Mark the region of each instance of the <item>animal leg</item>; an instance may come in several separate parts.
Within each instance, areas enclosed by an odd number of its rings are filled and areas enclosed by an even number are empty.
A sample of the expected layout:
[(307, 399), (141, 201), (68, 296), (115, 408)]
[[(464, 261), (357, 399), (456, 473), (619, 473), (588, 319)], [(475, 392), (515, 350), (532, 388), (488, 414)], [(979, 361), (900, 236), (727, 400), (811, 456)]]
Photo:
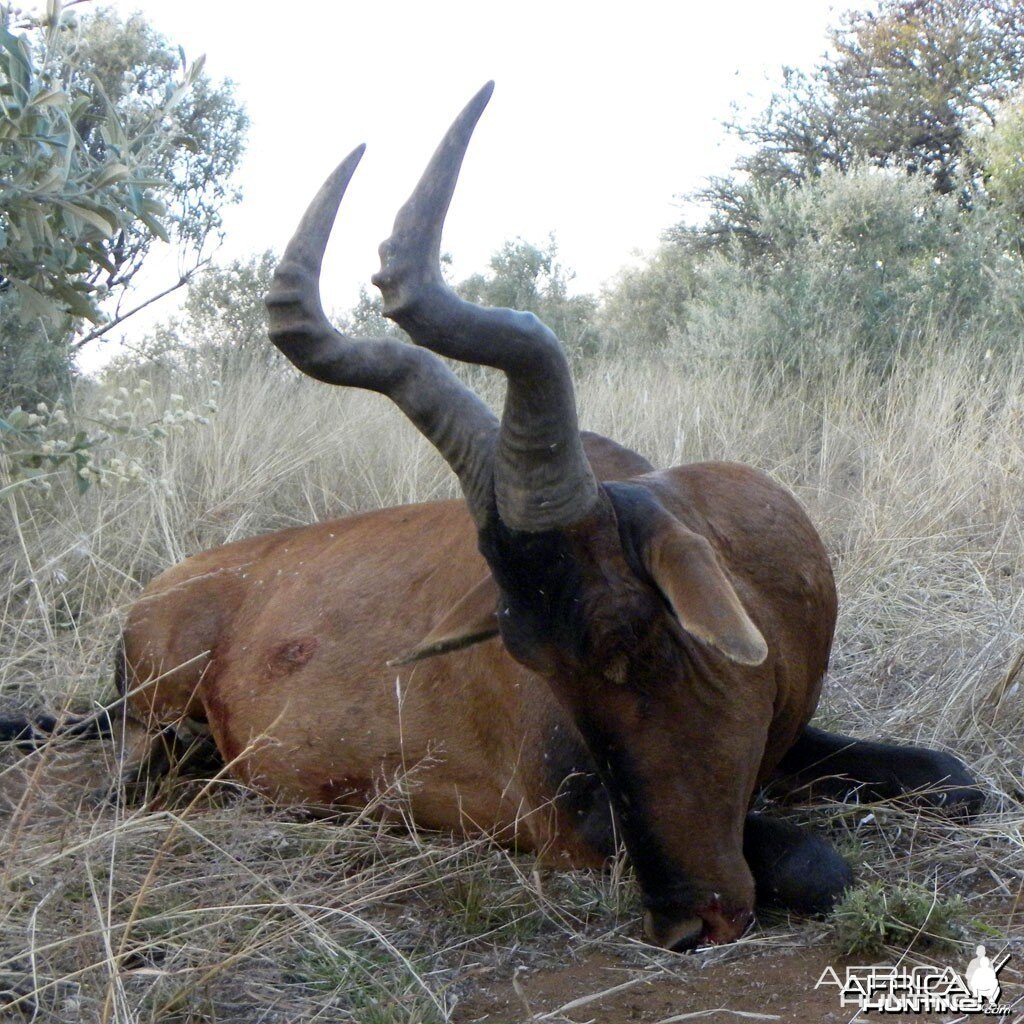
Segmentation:
[(29, 716), (17, 715), (0, 718), (0, 742), (12, 742), (19, 750), (30, 751), (42, 747), (56, 738), (71, 738), (83, 740), (110, 738), (113, 734), (114, 724), (121, 716), (121, 710), (117, 703), (110, 707), (102, 708), (91, 714), (79, 716), (59, 716), (44, 712)]
[(111, 789), (110, 798), (116, 801), (122, 792), (130, 802), (140, 802), (151, 797), (163, 780), (173, 774), (179, 776), (200, 776), (204, 774), (215, 774), (224, 764), (211, 736), (196, 734), (174, 726), (167, 726), (149, 737), (142, 756), (124, 765), (117, 781)]
[(828, 841), (793, 824), (757, 813), (749, 813), (745, 819), (743, 853), (755, 881), (756, 899), (759, 906), (778, 907), (803, 914), (823, 914), (829, 912), (842, 894), (853, 882), (853, 870)]
[(977, 814), (984, 801), (984, 795), (963, 762), (953, 755), (926, 748), (859, 740), (806, 726), (778, 767), (774, 786), (791, 795), (822, 797), (841, 800), (883, 800), (908, 797), (921, 806), (950, 809), (967, 816)]

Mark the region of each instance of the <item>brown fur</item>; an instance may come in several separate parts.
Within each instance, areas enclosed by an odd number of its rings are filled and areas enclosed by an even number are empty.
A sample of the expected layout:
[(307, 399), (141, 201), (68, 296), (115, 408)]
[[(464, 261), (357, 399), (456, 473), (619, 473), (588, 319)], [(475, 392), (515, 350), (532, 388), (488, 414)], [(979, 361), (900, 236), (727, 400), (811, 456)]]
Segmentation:
[[(528, 670), (511, 658), (498, 638), (404, 666), (387, 663), (414, 649), (488, 573), (465, 504), (454, 501), (393, 508), (247, 540), (197, 555), (154, 579), (130, 614), (124, 635), (135, 715), (161, 725), (185, 716), (206, 719), (235, 775), (276, 799), (301, 805), (407, 802), (417, 824), (471, 834), (492, 833), (571, 864), (597, 864), (603, 857), (552, 804), (558, 782), (545, 767), (554, 724), (576, 738), (571, 710), (578, 700), (590, 701), (617, 731), (634, 737), (632, 754), (651, 783), (653, 826), (670, 846), (680, 829), (695, 864), (739, 857), (743, 816), (755, 784), (766, 779), (813, 711), (827, 661), (836, 607), (831, 572), (817, 536), (794, 500), (766, 477), (745, 467), (712, 463), (647, 474), (639, 480), (681, 524), (708, 540), (770, 651), (761, 666), (737, 666), (704, 645), (689, 645), (702, 685), (672, 688), (658, 716), (643, 716), (632, 690), (610, 677), (599, 694), (570, 692), (574, 683)], [(637, 588), (621, 554), (609, 549), (581, 560)], [(622, 658), (658, 658), (671, 641), (664, 629), (647, 638), (648, 650), (622, 652)], [(644, 461), (626, 452), (599, 475), (608, 477), (643, 468)], [(600, 439), (590, 441), (592, 461), (617, 448)], [(719, 821), (738, 834), (723, 842)], [(709, 728), (703, 705), (711, 708), (718, 727)]]

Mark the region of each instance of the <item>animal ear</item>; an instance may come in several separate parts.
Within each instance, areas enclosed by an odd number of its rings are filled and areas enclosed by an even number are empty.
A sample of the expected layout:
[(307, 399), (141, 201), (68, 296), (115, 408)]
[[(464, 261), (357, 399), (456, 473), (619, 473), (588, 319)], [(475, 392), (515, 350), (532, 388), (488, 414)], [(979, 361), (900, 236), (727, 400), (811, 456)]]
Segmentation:
[(492, 576), (488, 574), (482, 581), (473, 587), (454, 605), (429, 633), (413, 650), (398, 658), (388, 661), (388, 666), (399, 666), (471, 646), (496, 636), (499, 631), (497, 619), (497, 606), (500, 595), (499, 590)]
[(686, 528), (667, 513), (660, 521), (641, 552), (648, 572), (671, 606), (684, 630), (738, 664), (754, 666), (762, 663), (769, 653), (764, 638), (745, 610), (730, 580), (724, 571), (712, 546), (704, 537)]

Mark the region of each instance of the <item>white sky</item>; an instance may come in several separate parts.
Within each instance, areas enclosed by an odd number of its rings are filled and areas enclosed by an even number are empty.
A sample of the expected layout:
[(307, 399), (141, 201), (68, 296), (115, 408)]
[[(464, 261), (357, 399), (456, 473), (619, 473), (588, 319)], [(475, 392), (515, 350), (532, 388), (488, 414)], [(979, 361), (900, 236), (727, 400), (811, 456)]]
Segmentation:
[[(233, 79), (251, 118), (248, 151), (238, 177), (246, 198), (226, 214), (227, 240), (218, 261), (284, 246), (304, 207), (328, 172), (358, 142), (369, 147), (345, 199), (325, 266), (322, 287), (326, 307), (348, 308), (377, 266), (376, 249), (451, 119), (485, 80), (496, 79), (496, 92), (477, 129), (451, 209), (444, 239), (457, 279), (485, 268), (490, 255), (507, 239), (519, 236), (540, 243), (554, 230), (563, 263), (577, 272), (576, 287), (594, 291), (640, 250), (651, 250), (662, 231), (681, 217), (677, 195), (695, 189), (708, 174), (727, 171), (737, 147), (720, 126), (734, 102), (762, 105), (784, 64), (811, 66), (827, 47), (826, 30), (854, 0), (719, 0), (715, 3), (632, 0), (607, 8), (574, 0), (518, 0), (513, 4), (435, 0), (232, 2), (224, 0), (112, 0), (122, 14), (141, 9), (156, 28), (194, 57), (205, 53), (210, 76)], [(176, 273), (170, 261), (152, 290)], [(156, 316), (167, 316), (174, 308), (163, 303)]]

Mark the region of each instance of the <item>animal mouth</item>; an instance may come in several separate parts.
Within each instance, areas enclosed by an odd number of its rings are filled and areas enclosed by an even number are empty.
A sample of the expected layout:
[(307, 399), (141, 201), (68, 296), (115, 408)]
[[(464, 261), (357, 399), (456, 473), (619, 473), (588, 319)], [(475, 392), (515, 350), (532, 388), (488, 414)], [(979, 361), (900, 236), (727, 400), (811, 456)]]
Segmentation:
[(730, 913), (724, 911), (715, 900), (712, 904), (693, 915), (681, 918), (648, 909), (644, 916), (644, 931), (648, 940), (654, 944), (675, 952), (688, 952), (703, 946), (727, 944), (738, 940), (749, 930), (754, 920), (753, 912), (746, 909)]

